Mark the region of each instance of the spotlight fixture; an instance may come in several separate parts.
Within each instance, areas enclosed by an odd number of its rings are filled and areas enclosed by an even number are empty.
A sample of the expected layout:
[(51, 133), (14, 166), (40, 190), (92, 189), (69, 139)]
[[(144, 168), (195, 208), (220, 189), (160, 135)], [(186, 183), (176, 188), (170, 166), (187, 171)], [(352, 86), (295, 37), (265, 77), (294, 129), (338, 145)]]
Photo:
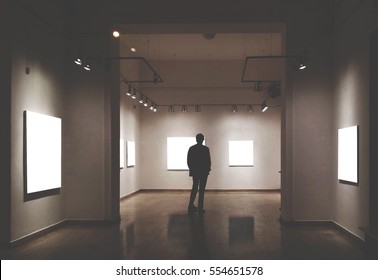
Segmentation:
[(262, 112), (265, 112), (268, 108), (266, 101), (264, 101), (261, 106)]
[(113, 30), (113, 35), (116, 39), (117, 38), (121, 35), (120, 34), (119, 32), (115, 30), (114, 32)]
[(91, 69), (90, 64), (87, 60), (87, 62), (85, 62), (83, 68), (88, 71), (92, 70)]
[(174, 112), (174, 106), (170, 105), (168, 108), (168, 112)]
[(305, 61), (300, 61), (299, 63), (299, 67), (298, 65), (299, 70), (302, 70), (308, 67), (307, 66), (304, 62)]
[(182, 112), (186, 113), (187, 112), (188, 112), (187, 106), (185, 105), (183, 105), (182, 108)]
[(263, 89), (263, 83), (260, 81), (259, 81), (255, 83), (255, 91), (262, 91)]
[(143, 95), (141, 95), (139, 102), (141, 104), (145, 103), (144, 102)]
[(128, 87), (128, 89), (126, 93), (127, 96), (131, 96), (132, 95), (132, 91), (131, 93), (132, 89), (130, 84)]
[(253, 112), (254, 110), (253, 106), (252, 105), (248, 105), (248, 112)]
[(133, 99), (136, 99), (136, 93), (134, 88), (131, 94), (131, 98)]
[(154, 110), (154, 104), (152, 102), (151, 105), (149, 109), (152, 111)]
[(131, 52), (136, 52), (136, 48), (132, 47), (130, 49)]
[(157, 112), (157, 107), (155, 103), (154, 105), (153, 112)]
[(308, 58), (308, 54), (306, 49), (303, 54), (299, 58), (298, 64), (298, 68), (299, 70), (303, 70), (307, 68)]
[(236, 105), (232, 105), (232, 112), (235, 113), (238, 111), (237, 106)]
[(83, 62), (81, 58), (79, 57), (78, 57), (74, 60), (75, 64), (80, 65), (82, 65)]
[(200, 105), (196, 105), (195, 108), (195, 112), (201, 112), (201, 106)]
[(146, 97), (143, 104), (145, 108), (146, 107), (148, 106), (148, 101)]

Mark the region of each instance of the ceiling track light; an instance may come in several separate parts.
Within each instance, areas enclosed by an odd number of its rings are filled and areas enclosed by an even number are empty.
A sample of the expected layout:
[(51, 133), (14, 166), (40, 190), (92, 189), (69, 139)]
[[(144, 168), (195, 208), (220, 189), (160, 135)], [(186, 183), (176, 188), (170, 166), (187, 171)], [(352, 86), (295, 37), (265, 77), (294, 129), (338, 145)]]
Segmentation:
[(262, 112), (265, 112), (268, 108), (266, 101), (264, 101), (261, 106)]
[(132, 89), (130, 84), (128, 87), (128, 89), (126, 93), (127, 96), (131, 96), (132, 94)]
[(200, 105), (196, 105), (195, 108), (195, 112), (201, 112), (201, 106)]
[(78, 65), (82, 65), (83, 62), (81, 58), (79, 57), (77, 57), (74, 61), (74, 63)]
[(235, 113), (238, 111), (237, 106), (236, 105), (232, 105), (232, 112)]
[(148, 98), (141, 92), (129, 82), (124, 79), (120, 81), (123, 82), (127, 85), (127, 88), (126, 95), (131, 97), (132, 99), (136, 99), (137, 97), (137, 91), (140, 95), (140, 99), (138, 101), (141, 105), (142, 103), (144, 107), (149, 107), (150, 110), (154, 112), (157, 112), (157, 104)]
[(182, 112), (186, 113), (187, 112), (188, 112), (187, 106), (185, 105), (183, 105), (182, 108)]
[(142, 94), (139, 100), (139, 103), (142, 104), (144, 103), (143, 95)]
[(170, 105), (169, 107), (168, 105), (168, 112), (174, 112), (174, 106)]
[(90, 63), (88, 62), (86, 62), (82, 65), (85, 65), (83, 67), (86, 71), (90, 71), (91, 69)]
[(254, 112), (254, 109), (252, 105), (248, 105), (248, 112)]

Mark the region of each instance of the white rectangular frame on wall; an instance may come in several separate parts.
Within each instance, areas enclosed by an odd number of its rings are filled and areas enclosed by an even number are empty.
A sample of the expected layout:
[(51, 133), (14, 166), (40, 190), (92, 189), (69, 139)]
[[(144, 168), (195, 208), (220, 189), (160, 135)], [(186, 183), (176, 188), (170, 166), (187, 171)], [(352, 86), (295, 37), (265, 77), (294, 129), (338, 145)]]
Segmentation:
[(338, 129), (338, 179), (342, 182), (349, 182), (354, 184), (358, 184), (359, 180), (358, 171), (358, 148), (359, 128), (356, 124), (356, 126), (347, 127)]
[(25, 137), (26, 141), (26, 145), (25, 149), (26, 155), (26, 193), (28, 194), (61, 188), (62, 150), (62, 122), (61, 118), (46, 115), (29, 111), (25, 111), (25, 126), (26, 133)]
[(127, 167), (135, 167), (136, 161), (136, 155), (135, 142), (133, 141), (127, 141)]
[(125, 166), (125, 143), (124, 139), (121, 138), (120, 141), (120, 169), (123, 169)]
[(191, 146), (196, 144), (196, 137), (167, 137), (167, 170), (189, 170), (187, 163), (187, 155), (188, 151)]
[(229, 166), (232, 167), (253, 167), (254, 165), (254, 148), (253, 141), (251, 140), (240, 140), (238, 141), (229, 141)]

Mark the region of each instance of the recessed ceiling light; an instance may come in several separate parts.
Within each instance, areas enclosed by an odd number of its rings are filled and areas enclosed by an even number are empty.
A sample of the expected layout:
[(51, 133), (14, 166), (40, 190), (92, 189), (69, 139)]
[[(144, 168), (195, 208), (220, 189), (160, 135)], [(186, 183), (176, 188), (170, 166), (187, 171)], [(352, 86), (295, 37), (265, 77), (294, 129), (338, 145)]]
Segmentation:
[(136, 52), (136, 49), (133, 47), (131, 47), (130, 51), (131, 49), (131, 52)]
[(113, 31), (113, 35), (116, 39), (117, 38), (120, 36), (120, 33), (117, 31)]

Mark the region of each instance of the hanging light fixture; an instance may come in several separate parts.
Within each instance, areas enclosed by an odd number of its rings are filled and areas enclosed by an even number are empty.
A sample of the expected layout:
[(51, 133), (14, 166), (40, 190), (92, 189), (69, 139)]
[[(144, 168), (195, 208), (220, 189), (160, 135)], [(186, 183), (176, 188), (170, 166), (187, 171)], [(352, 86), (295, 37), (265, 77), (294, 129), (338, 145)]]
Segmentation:
[(143, 94), (142, 96), (141, 94), (139, 101), (140, 104), (143, 104), (144, 102)]
[(264, 101), (261, 106), (262, 110), (262, 112), (265, 112), (268, 108), (266, 101)]
[(74, 63), (78, 65), (82, 65), (83, 62), (81, 58), (79, 57), (77, 57), (74, 61)]
[(131, 98), (134, 99), (136, 99), (136, 94), (135, 89), (132, 88)]
[(299, 58), (298, 64), (298, 68), (299, 70), (303, 70), (307, 68), (308, 60), (308, 53), (306, 49), (303, 54)]
[(143, 104), (145, 106), (143, 107), (148, 107), (148, 100), (146, 97)]
[(154, 105), (153, 112), (157, 112), (157, 107), (155, 103)]
[(132, 91), (131, 93), (132, 89), (130, 84), (128, 87), (128, 89), (126, 93), (127, 96), (131, 96), (132, 95)]
[(87, 71), (90, 71), (91, 69), (89, 61), (86, 61), (84, 64), (83, 68)]

